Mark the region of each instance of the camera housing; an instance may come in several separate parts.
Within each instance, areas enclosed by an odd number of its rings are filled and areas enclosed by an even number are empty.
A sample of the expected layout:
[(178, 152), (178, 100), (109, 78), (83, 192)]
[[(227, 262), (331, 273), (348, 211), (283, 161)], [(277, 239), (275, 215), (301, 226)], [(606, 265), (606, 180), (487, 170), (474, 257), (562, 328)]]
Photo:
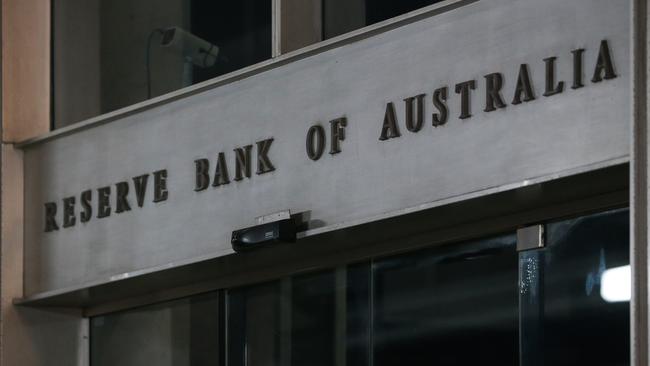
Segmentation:
[(259, 248), (274, 243), (290, 243), (296, 241), (296, 225), (294, 219), (291, 218), (282, 220), (266, 223), (251, 227), (234, 231), (232, 233), (231, 244), (235, 252), (244, 252)]
[(167, 49), (174, 50), (196, 66), (203, 68), (208, 68), (214, 66), (218, 59), (219, 53), (219, 47), (179, 27), (175, 26), (162, 30), (162, 37), (160, 46)]

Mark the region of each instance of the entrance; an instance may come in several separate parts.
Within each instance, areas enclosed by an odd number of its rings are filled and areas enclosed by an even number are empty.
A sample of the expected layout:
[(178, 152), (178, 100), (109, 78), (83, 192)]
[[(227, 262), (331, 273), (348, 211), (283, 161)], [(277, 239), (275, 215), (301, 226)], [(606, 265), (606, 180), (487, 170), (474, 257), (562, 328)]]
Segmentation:
[(630, 286), (628, 210), (621, 209), (544, 224), (544, 247), (518, 251), (517, 234), (513, 232), (493, 237), (420, 250), (307, 273), (302, 273), (256, 285), (223, 290), (91, 319), (91, 365), (144, 365), (313, 366), (484, 365), (629, 365), (629, 302)]

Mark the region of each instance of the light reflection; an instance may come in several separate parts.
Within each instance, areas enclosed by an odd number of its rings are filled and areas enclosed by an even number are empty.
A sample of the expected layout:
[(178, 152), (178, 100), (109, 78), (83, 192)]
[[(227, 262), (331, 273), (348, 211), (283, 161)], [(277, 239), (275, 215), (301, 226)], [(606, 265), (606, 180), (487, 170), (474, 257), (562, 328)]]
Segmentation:
[(626, 265), (628, 266), (617, 267), (605, 270), (603, 274), (602, 273), (600, 294), (603, 299), (608, 302), (619, 302), (630, 301), (631, 297), (631, 265)]

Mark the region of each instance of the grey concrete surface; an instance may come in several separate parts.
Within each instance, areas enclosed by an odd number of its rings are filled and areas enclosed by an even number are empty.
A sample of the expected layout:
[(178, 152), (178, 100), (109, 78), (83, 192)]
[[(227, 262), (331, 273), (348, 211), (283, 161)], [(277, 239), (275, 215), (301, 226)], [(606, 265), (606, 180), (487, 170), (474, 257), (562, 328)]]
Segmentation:
[[(26, 295), (122, 278), (125, 273), (201, 258), (231, 255), (230, 234), (234, 230), (252, 225), (255, 217), (287, 209), (310, 213), (312, 229), (427, 207), (504, 186), (586, 167), (619, 163), (629, 155), (630, 118), (630, 3), (601, 0), (518, 0), (484, 0), (288, 64), (242, 80), (102, 125), (25, 147), (25, 175), (25, 282)], [(132, 211), (80, 224), (77, 210), (77, 225), (45, 234), (43, 203), (52, 201), (61, 204), (61, 199), (109, 185), (161, 169), (168, 170), (169, 200), (155, 204), (151, 200), (151, 180), (143, 208), (137, 207), (131, 186)], [(194, 159), (209, 158), (213, 169), (218, 152), (225, 152), (232, 178), (234, 174), (234, 149), (271, 137), (275, 138), (269, 154), (276, 171), (195, 193)], [(523, 62), (530, 65), (537, 100), (485, 114), (485, 74), (500, 72), (505, 76), (504, 99), (511, 102), (519, 67)], [(349, 121), (341, 152), (312, 162), (305, 153), (305, 137), (309, 126), (343, 116)], [(600, 41), (609, 40), (618, 78), (594, 84), (590, 81)], [(419, 133), (411, 133), (404, 127), (404, 98), (426, 92), (425, 125)], [(430, 114), (435, 112), (430, 102), (433, 89), (449, 85), (450, 120), (445, 126), (431, 127)], [(543, 98), (544, 58), (557, 55), (557, 78), (567, 83), (564, 93)], [(472, 119), (458, 120), (460, 97), (453, 92), (454, 84), (476, 78), (477, 89), (472, 96)], [(387, 102), (395, 102), (402, 136), (382, 142), (378, 140)], [(571, 49), (585, 48), (585, 88), (571, 90)]]

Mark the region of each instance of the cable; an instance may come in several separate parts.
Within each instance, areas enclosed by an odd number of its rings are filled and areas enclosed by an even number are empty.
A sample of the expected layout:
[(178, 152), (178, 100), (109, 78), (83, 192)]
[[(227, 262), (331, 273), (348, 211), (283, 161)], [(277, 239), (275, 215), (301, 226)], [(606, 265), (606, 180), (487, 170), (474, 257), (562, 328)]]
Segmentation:
[(159, 34), (164, 35), (164, 29), (160, 28), (152, 30), (148, 37), (146, 49), (146, 66), (147, 88), (147, 99), (151, 99), (151, 71), (150, 62), (151, 44), (154, 35)]

